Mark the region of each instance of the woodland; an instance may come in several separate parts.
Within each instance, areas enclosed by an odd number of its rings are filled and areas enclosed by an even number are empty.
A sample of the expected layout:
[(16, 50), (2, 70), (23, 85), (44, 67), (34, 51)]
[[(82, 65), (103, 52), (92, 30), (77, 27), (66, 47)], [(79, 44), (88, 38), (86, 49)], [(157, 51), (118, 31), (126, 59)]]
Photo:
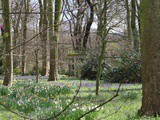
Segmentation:
[(160, 110), (160, 19), (160, 0), (0, 0), (0, 112), (0, 120), (147, 120), (159, 120)]

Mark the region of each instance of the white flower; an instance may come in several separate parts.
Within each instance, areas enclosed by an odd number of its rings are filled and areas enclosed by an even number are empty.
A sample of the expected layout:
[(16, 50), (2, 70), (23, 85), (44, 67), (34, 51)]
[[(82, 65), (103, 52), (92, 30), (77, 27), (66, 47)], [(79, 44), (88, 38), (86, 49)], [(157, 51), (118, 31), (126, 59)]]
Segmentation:
[(85, 106), (83, 106), (82, 109), (84, 111), (86, 111), (87, 107)]
[(70, 102), (72, 100), (69, 99), (65, 102)]
[(78, 103), (76, 103), (75, 105), (77, 108), (78, 104)]
[(76, 111), (75, 107), (74, 109), (73, 107), (72, 111)]
[(97, 111), (101, 110), (99, 109), (101, 108), (96, 108)]

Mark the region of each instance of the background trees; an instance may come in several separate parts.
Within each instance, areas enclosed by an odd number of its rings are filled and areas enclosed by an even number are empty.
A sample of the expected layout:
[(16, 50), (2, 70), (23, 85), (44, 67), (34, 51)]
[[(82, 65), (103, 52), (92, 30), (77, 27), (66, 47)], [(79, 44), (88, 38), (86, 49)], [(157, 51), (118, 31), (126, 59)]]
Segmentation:
[[(14, 48), (15, 58), (19, 62), (14, 62), (19, 65), (14, 65), (14, 71), (18, 72), (21, 68), (21, 74), (35, 74), (34, 70), (35, 66), (34, 54), (35, 48), (39, 48), (41, 46), (39, 53), (39, 68), (42, 76), (47, 75), (50, 70), (51, 75), (58, 76), (58, 71), (63, 71), (67, 74), (69, 67), (68, 58), (65, 54), (75, 53), (81, 57), (79, 58), (72, 58), (72, 67), (74, 71), (79, 71), (79, 73), (74, 72), (74, 76), (75, 75), (81, 74), (81, 70), (75, 68), (81, 68), (83, 65), (84, 55), (96, 56), (96, 60), (100, 57), (93, 54), (100, 54), (101, 45), (105, 42), (104, 49), (108, 48), (107, 49), (104, 58), (110, 56), (114, 53), (115, 49), (110, 53), (111, 44), (116, 48), (120, 42), (119, 41), (123, 41), (122, 44), (128, 44), (128, 40), (132, 45), (133, 41), (131, 42), (131, 38), (123, 39), (126, 37), (131, 37), (131, 23), (134, 23), (135, 28), (138, 28), (136, 23), (137, 21), (137, 1), (133, 1), (134, 5), (132, 7), (132, 2), (128, 1), (118, 1), (114, 0), (100, 1), (93, 1), (89, 0), (77, 1), (74, 0), (70, 1), (64, 1), (63, 5), (63, 9), (61, 9), (60, 5), (55, 3), (52, 1), (47, 2), (42, 0), (36, 1), (27, 1), (12, 3), (12, 11), (11, 16), (13, 14), (12, 18), (14, 31)], [(99, 33), (105, 31), (109, 31), (107, 35), (103, 34), (103, 38), (107, 41), (103, 42), (99, 41)], [(103, 10), (103, 6), (106, 1), (108, 6)], [(133, 8), (133, 12), (132, 16), (135, 20), (131, 20), (131, 15), (132, 11), (131, 8)], [(48, 69), (47, 63), (50, 63), (50, 69)], [(59, 58), (56, 57), (58, 52), (60, 52)], [(118, 49), (124, 49), (124, 45), (123, 47), (118, 47)], [(51, 49), (47, 48), (48, 42)], [(54, 77), (53, 81), (59, 78), (58, 77)], [(123, 15), (127, 12), (127, 17)], [(73, 63), (80, 63), (79, 65), (73, 64)], [(66, 40), (65, 35), (68, 35), (67, 39)], [(114, 39), (120, 39), (116, 41), (115, 43)], [(20, 50), (18, 46), (22, 46)], [(18, 58), (23, 58), (19, 61)], [(52, 5), (54, 8), (50, 9)], [(58, 12), (54, 11), (58, 9)], [(127, 30), (127, 36), (125, 35)], [(108, 64), (112, 64), (109, 61)], [(38, 22), (40, 24), (35, 24)], [(62, 17), (59, 15), (62, 14)], [(54, 41), (53, 43), (50, 41)], [(20, 6), (22, 7), (15, 7)]]
[[(2, 75), (5, 74), (3, 84), (7, 86), (11, 86), (11, 82), (13, 78), (13, 67), (15, 74), (28, 75), (33, 75), (37, 74), (37, 83), (40, 69), (42, 76), (48, 75), (48, 81), (55, 81), (59, 79), (59, 73), (64, 74), (68, 74), (69, 69), (72, 68), (74, 73), (68, 75), (73, 75), (91, 78), (95, 80), (96, 78), (96, 95), (99, 95), (99, 86), (101, 80), (121, 83), (140, 82), (141, 80), (141, 75), (140, 68), (141, 70), (140, 55), (139, 53), (142, 48), (141, 57), (142, 62), (143, 96), (142, 107), (140, 111), (141, 115), (154, 115), (159, 114), (160, 109), (159, 100), (159, 63), (159, 26), (159, 8), (160, 6), (158, 0), (153, 1), (149, 0), (141, 1), (141, 6), (139, 6), (140, 1), (136, 0), (64, 0), (62, 5), (62, 0), (37, 0), (39, 1), (25, 0), (13, 2), (1, 0), (2, 9), (1, 10), (5, 32), (2, 37), (4, 42), (0, 42), (1, 47), (1, 51), (5, 51), (0, 57), (4, 56), (4, 61), (2, 69), (4, 65), (5, 70), (1, 69)], [(15, 57), (14, 61), (17, 65), (13, 66), (13, 52)], [(50, 69), (47, 68), (48, 61), (50, 65)], [(140, 34), (142, 38), (141, 43), (140, 40)], [(12, 46), (12, 36), (13, 36), (13, 44)], [(119, 96), (117, 92), (115, 96)], [(46, 46), (49, 42), (49, 47)], [(140, 42), (142, 45), (140, 49)], [(10, 10), (10, 4), (11, 2), (11, 9)], [(18, 58), (22, 58), (19, 61)], [(2, 63), (3, 59), (0, 62)]]

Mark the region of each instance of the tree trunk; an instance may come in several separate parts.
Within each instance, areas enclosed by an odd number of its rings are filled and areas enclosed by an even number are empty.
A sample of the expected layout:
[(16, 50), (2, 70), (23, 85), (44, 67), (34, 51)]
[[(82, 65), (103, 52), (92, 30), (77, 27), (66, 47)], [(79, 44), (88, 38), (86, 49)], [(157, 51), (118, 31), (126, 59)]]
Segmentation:
[[(23, 43), (25, 43), (27, 38), (27, 24), (28, 20), (29, 6), (30, 0), (26, 0), (28, 1), (24, 0), (25, 8), (24, 9), (26, 13), (24, 16), (22, 25), (23, 27)], [(22, 63), (21, 70), (21, 74), (24, 75), (26, 74), (26, 44), (23, 44), (22, 49)]]
[(54, 76), (54, 80), (58, 80), (59, 79), (58, 74), (58, 44), (59, 40), (60, 28), (60, 23), (61, 9), (62, 0), (55, 0), (55, 8), (54, 23), (54, 40), (53, 38), (54, 42), (54, 72), (53, 70)]
[(100, 55), (98, 61), (98, 66), (96, 80), (96, 95), (100, 94), (99, 93), (99, 90), (100, 82), (102, 71), (102, 64), (104, 57), (104, 56), (106, 49), (106, 45), (107, 41), (104, 41), (104, 42), (101, 47), (101, 50)]
[[(54, 35), (53, 32), (51, 29), (53, 28), (53, 22), (52, 24), (53, 15), (50, 14), (50, 36), (49, 34), (50, 38), (50, 70), (49, 79), (47, 80), (52, 81), (54, 81), (58, 80), (58, 44), (59, 40), (60, 28), (60, 24), (61, 8), (62, 0), (55, 0), (55, 7), (54, 22)], [(49, 8), (51, 9), (48, 11), (52, 13), (53, 11), (53, 6), (52, 8), (53, 4), (52, 6), (50, 2), (49, 5), (50, 4)], [(51, 2), (53, 1), (49, 1)]]
[(3, 83), (3, 85), (7, 86), (11, 86), (12, 85), (13, 73), (13, 54), (11, 50), (12, 45), (11, 30), (11, 22), (9, 13), (10, 11), (10, 0), (1, 0), (2, 4), (2, 8), (3, 14), (2, 14), (4, 22), (5, 34), (8, 34), (6, 38), (6, 35), (4, 39), (5, 49), (5, 64), (4, 62), (5, 66), (4, 64), (5, 68), (5, 77)]
[(87, 45), (88, 38), (90, 34), (91, 25), (92, 25), (94, 17), (94, 5), (89, 1), (91, 0), (86, 0), (90, 8), (90, 17), (87, 23), (85, 30), (85, 34), (83, 38), (83, 49), (86, 49)]
[(143, 95), (142, 102), (142, 106), (140, 112), (139, 110), (140, 115), (144, 115), (151, 116), (160, 115), (160, 8), (160, 1), (158, 0), (141, 0), (141, 10), (142, 8), (141, 17), (141, 40), (142, 44), (141, 48), (142, 48), (141, 54), (142, 68), (142, 97)]
[[(15, 7), (17, 12), (19, 10), (19, 13), (17, 17), (17, 15), (14, 15), (14, 20), (12, 20), (13, 29), (14, 33), (13, 31), (14, 34), (13, 35), (13, 46), (14, 48), (17, 44), (19, 40), (18, 41), (19, 37), (19, 29), (20, 25), (21, 17), (22, 14), (21, 14), (23, 6), (23, 1), (19, 1), (21, 2), (16, 2), (16, 6)], [(13, 62), (14, 60), (13, 65), (13, 69), (19, 67), (20, 67), (20, 63), (19, 56), (13, 56)], [(18, 48), (14, 50), (13, 53), (14, 54), (15, 54), (19, 55), (20, 53), (20, 48)], [(20, 11), (19, 9), (19, 5), (20, 7)]]
[[(42, 22), (42, 26), (43, 32), (41, 40), (42, 38), (42, 68), (41, 75), (44, 76), (47, 74), (47, 25), (48, 27), (47, 23), (48, 25), (47, 16), (47, 2), (48, 1), (44, 0), (43, 7), (43, 11), (42, 10), (43, 13), (42, 13), (43, 15)], [(44, 14), (45, 13), (44, 15), (43, 12)]]
[(39, 79), (39, 63), (38, 56), (39, 52), (38, 54), (39, 50), (40, 49), (36, 49), (35, 52), (35, 58), (36, 68), (35, 66), (36, 72), (36, 83), (38, 83)]
[(50, 72), (48, 81), (54, 81), (55, 79), (53, 72), (54, 74), (54, 60), (53, 62), (54, 58), (54, 50), (53, 45), (54, 47), (53, 34), (53, 30), (54, 32), (53, 27), (54, 27), (53, 24), (53, 4), (52, 0), (48, 0), (48, 13), (49, 27), (49, 35), (50, 49)]
[(140, 6), (138, 2), (138, 0), (136, 0), (137, 13), (138, 25), (138, 30), (139, 28), (138, 34), (139, 32), (139, 39), (141, 34), (141, 30), (140, 17)]
[(104, 2), (104, 6), (103, 7), (101, 11), (100, 9), (100, 13), (97, 13), (101, 15), (98, 15), (98, 22), (99, 20), (98, 26), (97, 33), (100, 44), (99, 43), (100, 47), (100, 56), (98, 58), (98, 65), (96, 79), (96, 95), (99, 95), (100, 77), (101, 79), (102, 69), (102, 65), (104, 58), (106, 47), (107, 42), (107, 38), (108, 32), (109, 30), (106, 29), (107, 25), (107, 8), (108, 10), (107, 2), (109, 1), (105, 0), (102, 2)]
[(130, 17), (131, 19), (130, 14), (130, 9), (128, 0), (125, 1), (126, 6), (127, 18), (127, 29), (128, 41), (127, 40), (128, 45), (127, 43), (128, 47), (131, 47), (131, 41), (132, 43), (131, 38), (131, 23), (130, 25), (131, 22)]
[(133, 40), (133, 47), (135, 51), (139, 52), (139, 46), (138, 33), (136, 25), (136, 0), (131, 0), (132, 13), (131, 11), (132, 15), (131, 13), (131, 25)]

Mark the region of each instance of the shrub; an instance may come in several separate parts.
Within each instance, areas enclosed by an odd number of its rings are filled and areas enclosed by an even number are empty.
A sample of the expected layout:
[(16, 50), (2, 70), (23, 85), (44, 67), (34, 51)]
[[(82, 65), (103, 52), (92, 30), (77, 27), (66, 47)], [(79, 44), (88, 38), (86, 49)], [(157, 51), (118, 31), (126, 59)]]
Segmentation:
[(114, 54), (115, 59), (114, 60), (114, 67), (113, 65), (110, 71), (104, 69), (103, 73), (102, 77), (103, 75), (103, 80), (104, 80), (108, 82), (117, 83), (121, 82), (126, 83), (141, 82), (141, 66), (140, 57), (139, 53), (132, 51), (123, 51), (120, 58), (118, 58), (119, 55)]
[(81, 78), (86, 79), (91, 79), (92, 80), (96, 78), (97, 70), (98, 62), (97, 64), (97, 59), (96, 58), (92, 56), (93, 57), (87, 57), (84, 61), (81, 72)]
[[(82, 66), (81, 73), (81, 78), (85, 79), (94, 80), (96, 79), (98, 66), (98, 56), (100, 56), (96, 53), (93, 54), (95, 55), (88, 55), (84, 61)], [(110, 65), (109, 65), (107, 60), (103, 60), (102, 63), (102, 71), (107, 70), (107, 72), (110, 68)]]

